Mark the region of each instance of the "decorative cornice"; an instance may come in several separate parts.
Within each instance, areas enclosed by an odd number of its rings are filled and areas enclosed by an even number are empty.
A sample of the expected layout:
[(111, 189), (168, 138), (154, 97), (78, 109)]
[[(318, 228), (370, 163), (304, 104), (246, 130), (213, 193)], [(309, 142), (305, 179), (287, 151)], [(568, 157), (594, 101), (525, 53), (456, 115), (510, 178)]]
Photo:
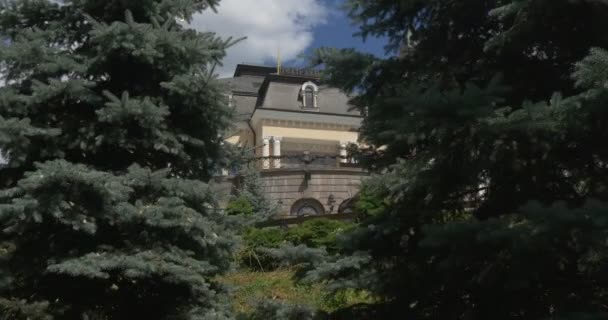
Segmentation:
[(319, 70), (312, 69), (308, 68), (281, 68), (281, 75), (300, 76), (305, 77), (320, 78), (322, 74), (323, 73)]
[(347, 115), (329, 114), (318, 112), (315, 113), (292, 110), (287, 110), (259, 108), (254, 111), (251, 119), (254, 124), (267, 121), (282, 121), (287, 126), (301, 126), (322, 128), (327, 129), (332, 126), (340, 127), (342, 130), (353, 131), (351, 130), (360, 128), (362, 120), (361, 116)]
[[(305, 112), (306, 108), (304, 108), (300, 110), (295, 109), (293, 110), (284, 109), (268, 108), (256, 108), (256, 110), (264, 110), (281, 112), (292, 113), (308, 114), (315, 115), (323, 115), (332, 116), (343, 117), (352, 118), (363, 119), (362, 115), (348, 114), (331, 113), (323, 112), (316, 112), (306, 111)], [(320, 108), (316, 108), (317, 110)]]
[(327, 123), (309, 122), (294, 120), (268, 119), (261, 119), (261, 124), (271, 126), (293, 128), (318, 129), (324, 130), (347, 131), (352, 131), (352, 126), (347, 125), (343, 124)]
[(304, 151), (326, 153), (330, 154), (334, 154), (339, 151), (338, 145), (332, 145), (330, 144), (326, 145), (311, 143), (302, 143), (287, 141), (282, 144), (282, 150), (283, 154), (287, 155), (291, 155), (295, 152), (298, 154)]

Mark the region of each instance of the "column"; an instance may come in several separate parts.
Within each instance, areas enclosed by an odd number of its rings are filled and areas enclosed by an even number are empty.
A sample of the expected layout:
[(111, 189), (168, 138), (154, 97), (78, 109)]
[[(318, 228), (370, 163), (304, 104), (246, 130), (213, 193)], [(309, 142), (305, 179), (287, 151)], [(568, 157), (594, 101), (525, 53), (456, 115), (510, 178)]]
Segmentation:
[(340, 163), (346, 164), (348, 162), (347, 155), (348, 157), (347, 148), (348, 143), (344, 142), (341, 142), (340, 145), (339, 155), (340, 157)]
[(280, 160), (281, 152), (281, 137), (273, 137), (273, 156), (275, 157), (273, 161), (273, 167), (276, 168), (280, 168), (281, 166), (281, 158)]
[(262, 163), (262, 168), (265, 169), (269, 169), (270, 167), (270, 158), (269, 160), (270, 152), (269, 137), (264, 137), (263, 139), (262, 158), (263, 156)]

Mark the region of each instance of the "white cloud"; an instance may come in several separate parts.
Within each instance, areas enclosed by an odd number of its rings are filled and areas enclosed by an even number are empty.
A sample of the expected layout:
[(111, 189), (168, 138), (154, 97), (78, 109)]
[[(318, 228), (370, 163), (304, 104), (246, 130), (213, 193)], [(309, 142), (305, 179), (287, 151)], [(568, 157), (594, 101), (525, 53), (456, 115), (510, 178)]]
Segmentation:
[(319, 0), (221, 0), (217, 15), (210, 10), (195, 16), (191, 24), (193, 28), (202, 31), (213, 31), (225, 38), (231, 36), (235, 38), (246, 36), (247, 39), (237, 44), (228, 50), (227, 57), (223, 60), (224, 66), (217, 71), (223, 77), (232, 75), (236, 64), (244, 62), (260, 64), (269, 60), (275, 61), (279, 45), (283, 61), (288, 61), (294, 59), (312, 43), (313, 39), (312, 29), (316, 26), (325, 22), (329, 14), (329, 8), (325, 7)]

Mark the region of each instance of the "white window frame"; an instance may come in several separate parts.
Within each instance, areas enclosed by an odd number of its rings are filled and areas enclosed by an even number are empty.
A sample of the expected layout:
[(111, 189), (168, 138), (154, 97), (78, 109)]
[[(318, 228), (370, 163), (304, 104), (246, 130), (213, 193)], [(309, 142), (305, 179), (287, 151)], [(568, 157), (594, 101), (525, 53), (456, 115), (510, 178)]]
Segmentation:
[[(301, 95), (302, 99), (303, 109), (318, 109), (318, 92), (319, 90), (317, 85), (312, 82), (308, 82), (304, 83), (301, 88)], [(313, 94), (313, 106), (308, 106), (306, 103), (307, 99), (306, 98), (307, 89), (312, 88)]]

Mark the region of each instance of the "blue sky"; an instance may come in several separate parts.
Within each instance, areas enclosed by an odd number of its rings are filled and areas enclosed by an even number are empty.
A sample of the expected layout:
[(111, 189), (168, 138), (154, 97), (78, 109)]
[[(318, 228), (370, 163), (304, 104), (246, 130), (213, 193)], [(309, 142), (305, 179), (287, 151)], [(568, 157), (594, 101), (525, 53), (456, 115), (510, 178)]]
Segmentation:
[(311, 46), (307, 51), (311, 51), (311, 49), (325, 46), (341, 48), (349, 48), (353, 47), (360, 51), (371, 53), (378, 56), (385, 56), (384, 47), (386, 43), (386, 39), (382, 38), (367, 38), (365, 42), (358, 36), (353, 36), (358, 30), (357, 26), (352, 25), (344, 10), (340, 8), (344, 0), (327, 0), (323, 1), (332, 11), (332, 17), (324, 24), (320, 24), (313, 29), (314, 36), (314, 40)]
[(384, 55), (383, 47), (386, 40), (369, 38), (365, 42), (359, 37), (352, 36), (358, 31), (357, 27), (351, 24), (345, 12), (340, 8), (344, 0), (221, 0), (218, 13), (206, 12), (194, 17), (191, 27), (201, 31), (213, 31), (224, 37), (247, 37), (247, 39), (230, 48), (224, 61), (224, 66), (219, 69), (220, 76), (224, 77), (231, 76), (237, 63), (275, 64), (279, 46), (284, 65), (301, 65), (302, 61), (297, 59), (303, 54), (309, 53), (315, 48), (326, 46), (342, 48), (351, 47), (380, 56)]
[[(368, 37), (365, 41), (359, 36), (354, 36), (358, 31), (358, 27), (351, 22), (347, 15), (347, 12), (342, 8), (343, 0), (325, 0), (321, 1), (330, 11), (330, 16), (325, 23), (312, 27), (313, 37), (313, 41), (309, 47), (304, 51), (304, 55), (310, 53), (315, 49), (321, 47), (350, 48), (354, 48), (360, 51), (373, 54), (380, 57), (385, 56), (384, 46), (386, 43), (386, 38), (378, 38)], [(294, 60), (286, 62), (287, 65), (291, 64), (298, 65), (300, 61)]]

